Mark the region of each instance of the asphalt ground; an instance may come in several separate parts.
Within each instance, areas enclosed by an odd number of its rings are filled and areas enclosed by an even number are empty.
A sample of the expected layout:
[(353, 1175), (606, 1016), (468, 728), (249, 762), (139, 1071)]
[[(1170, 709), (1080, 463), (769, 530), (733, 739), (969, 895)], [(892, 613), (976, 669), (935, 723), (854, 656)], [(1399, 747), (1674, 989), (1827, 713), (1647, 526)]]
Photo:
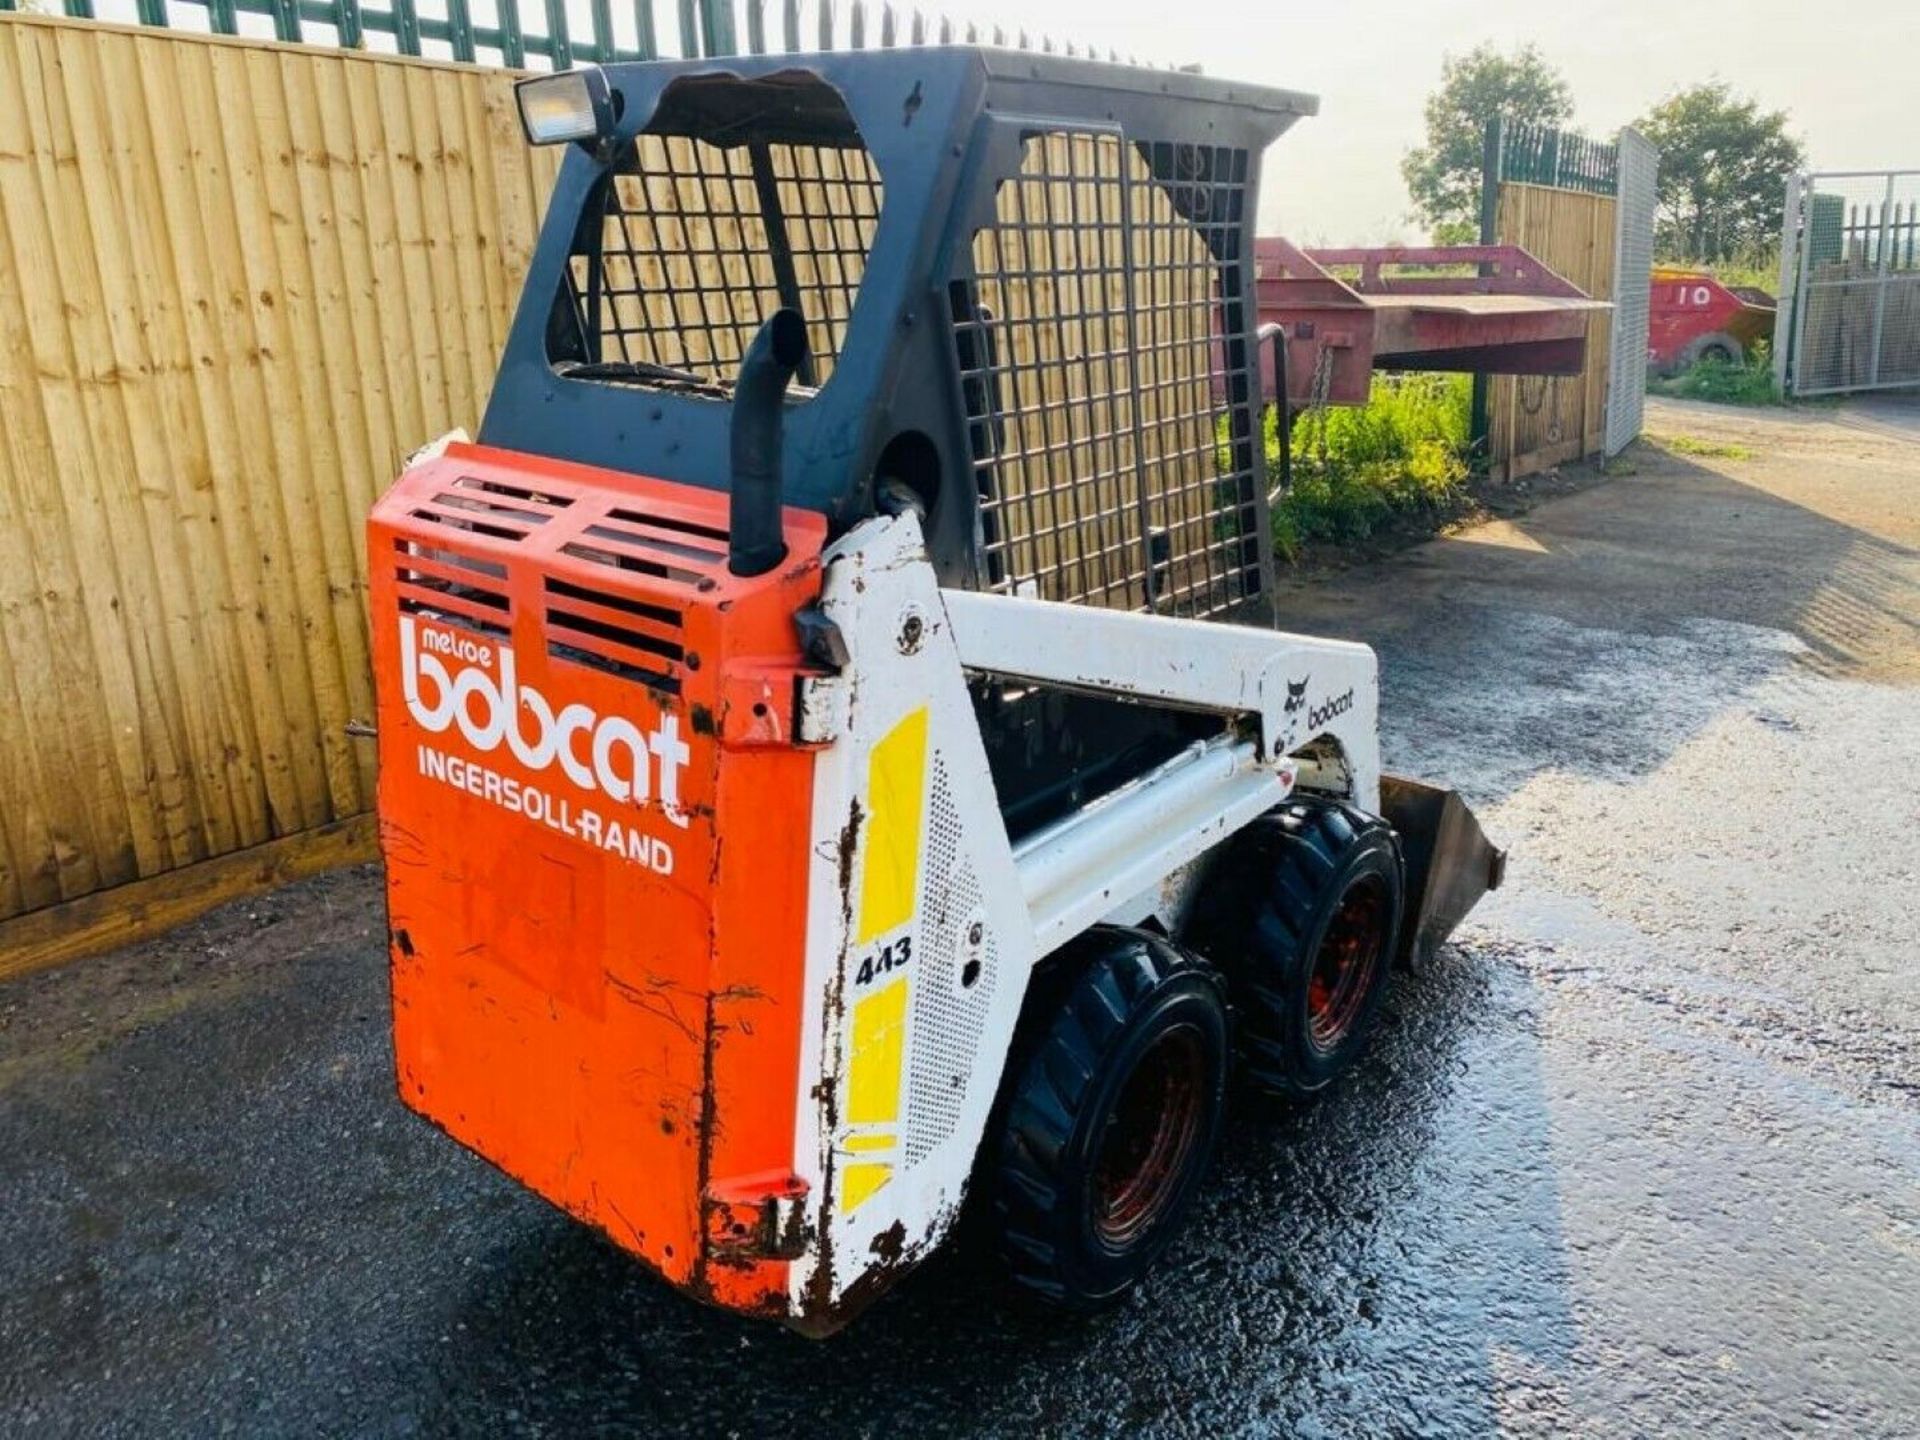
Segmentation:
[(0, 987), (0, 1434), (968, 1434), (1920, 1434), (1920, 719), (1920, 426), (1838, 410), (1760, 414), (1667, 403), (1650, 411), (1656, 437), (1611, 478), (1387, 560), (1286, 585), (1288, 628), (1366, 639), (1381, 651), (1388, 763), (1461, 786), (1512, 858), (1510, 876), (1429, 972), (1397, 981), (1376, 1047), (1348, 1084), (1302, 1110), (1237, 1095), (1225, 1143), (1188, 1233), (1129, 1305), (1094, 1320), (1064, 1319), (1017, 1302), (976, 1246), (938, 1257), (846, 1333), (822, 1344), (699, 1308), (403, 1111), (392, 1094), (378, 874), (346, 871), (231, 907), (162, 939)]

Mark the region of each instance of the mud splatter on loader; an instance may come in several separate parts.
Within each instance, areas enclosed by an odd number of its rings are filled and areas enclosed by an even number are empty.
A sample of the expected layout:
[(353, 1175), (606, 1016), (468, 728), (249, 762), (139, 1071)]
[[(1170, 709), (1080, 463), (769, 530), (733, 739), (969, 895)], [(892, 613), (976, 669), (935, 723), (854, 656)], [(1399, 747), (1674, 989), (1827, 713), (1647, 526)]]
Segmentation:
[(478, 442), (449, 437), (415, 458), (369, 521), (396, 1043), (402, 1097), (452, 1135), (701, 1298), (819, 1334), (837, 1328), (945, 1237), (975, 1186), (1017, 1281), (1072, 1307), (1123, 1294), (1173, 1236), (1208, 1158), (1231, 1064), (1286, 1093), (1313, 1093), (1359, 1057), (1395, 957), (1430, 951), (1500, 873), (1500, 859), (1456, 796), (1379, 774), (1376, 659), (1367, 647), (1219, 620), (1272, 607), (1250, 233), (1263, 147), (1315, 105), (1309, 96), (1060, 57), (933, 48), (586, 68), (522, 83), (528, 138), (568, 147)]

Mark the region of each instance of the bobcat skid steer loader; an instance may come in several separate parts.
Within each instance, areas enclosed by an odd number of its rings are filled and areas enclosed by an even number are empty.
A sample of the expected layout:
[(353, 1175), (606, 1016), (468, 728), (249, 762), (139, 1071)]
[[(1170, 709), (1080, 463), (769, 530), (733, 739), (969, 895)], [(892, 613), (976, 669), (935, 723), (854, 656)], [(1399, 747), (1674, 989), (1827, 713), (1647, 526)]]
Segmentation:
[(1213, 1146), (1230, 1065), (1297, 1097), (1332, 1082), (1365, 1046), (1391, 966), (1429, 953), (1500, 873), (1501, 861), (1456, 796), (1379, 774), (1376, 659), (1368, 647), (1275, 630), (1253, 315), (1253, 226), (1260, 154), (1313, 100), (1194, 76), (1025, 53), (919, 48), (588, 68), (525, 81), (517, 93), (529, 141), (567, 147), (478, 440), (445, 439), (415, 458), (369, 520), (381, 790), (399, 1091), (434, 1124), (704, 1300), (822, 1334), (841, 1325), (947, 1235), (968, 1198), (993, 1220), (1014, 1279), (1069, 1306), (1097, 1305), (1130, 1287), (1175, 1233)]

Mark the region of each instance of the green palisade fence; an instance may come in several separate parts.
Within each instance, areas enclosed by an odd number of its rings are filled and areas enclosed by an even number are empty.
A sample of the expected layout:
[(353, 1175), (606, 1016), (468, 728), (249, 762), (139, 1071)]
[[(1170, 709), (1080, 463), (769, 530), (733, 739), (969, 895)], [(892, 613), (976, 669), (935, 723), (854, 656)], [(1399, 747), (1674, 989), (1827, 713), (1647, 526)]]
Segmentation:
[[(658, 0), (586, 0), (584, 7), (565, 0), (431, 0), (425, 9), (415, 0), (391, 0), (388, 8), (347, 0), (62, 0), (66, 15), (336, 46), (510, 67), (563, 69), (584, 63), (959, 43), (993, 45), (1138, 64), (1132, 56), (971, 24), (855, 0)], [(0, 12), (18, 9), (20, 0), (0, 0)]]
[(1498, 144), (1500, 181), (1526, 183), (1608, 196), (1618, 193), (1618, 147), (1565, 130), (1506, 121), (1501, 123)]

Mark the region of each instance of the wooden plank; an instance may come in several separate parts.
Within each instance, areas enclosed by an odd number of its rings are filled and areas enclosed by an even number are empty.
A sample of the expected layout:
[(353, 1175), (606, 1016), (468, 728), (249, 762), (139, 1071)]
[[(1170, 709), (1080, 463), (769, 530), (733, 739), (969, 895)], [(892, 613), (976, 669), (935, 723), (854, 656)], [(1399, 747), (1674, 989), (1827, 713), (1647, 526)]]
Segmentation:
[(244, 662), (228, 626), (211, 621), (227, 600), (199, 423), (193, 364), (166, 231), (161, 178), (150, 139), (154, 113), (145, 92), (140, 55), (155, 43), (144, 36), (116, 33), (102, 37), (102, 85), (107, 111), (102, 144), (122, 195), (128, 278), (138, 342), (130, 341), (143, 382), (132, 391), (140, 428), (139, 494), (148, 538), (147, 558), (162, 596), (171, 704), (178, 709), (185, 746), (185, 766), (200, 818), (200, 853), (217, 853), (241, 844), (249, 826), (263, 823), (263, 799), (250, 736), (232, 725)]
[(372, 102), (370, 80), (345, 56), (339, 63), (318, 71), (327, 152), (339, 224), (337, 228), (359, 354), (370, 391), (380, 397), (379, 427), (370, 431), (370, 458), (355, 499), (357, 508), (367, 508), (392, 475), (421, 430), (418, 387), (404, 328), (407, 322), (397, 270), (383, 275), (383, 263), (393, 256), (391, 193), (384, 175), (384, 138), (378, 129), (378, 106)]
[(220, 333), (226, 349), (225, 373), (242, 461), (229, 477), (227, 534), (233, 540), (233, 517), (243, 517), (250, 527), (254, 611), (279, 691), (297, 807), (277, 834), (333, 819), (315, 680), (327, 670), (308, 656), (315, 608), (324, 624), (324, 585), (314, 588), (309, 557), (317, 552), (298, 505), (305, 472), (296, 414), (278, 370), (293, 358), (280, 321), (278, 266), (254, 126), (234, 123), (227, 112), (250, 113), (243, 51), (196, 46), (182, 72), (187, 84), (188, 124), (205, 139), (200, 178), (203, 222), (210, 254), (228, 257), (220, 267)]
[(259, 579), (261, 547), (244, 479), (262, 439), (254, 417), (239, 414), (224, 367), (245, 362), (228, 336), (231, 308), (244, 300), (220, 270), (231, 251), (230, 217), (209, 201), (228, 177), (218, 140), (221, 121), (206, 88), (212, 83), (204, 66), (183, 59), (205, 51), (158, 38), (140, 45), (140, 63), (152, 118), (161, 204), (190, 358), (200, 449), (187, 473), (204, 508), (222, 589), (218, 604), (240, 665), (223, 697), (229, 727), (253, 765), (257, 794), (242, 832), (243, 843), (257, 843), (299, 828), (306, 820), (292, 732), (267, 616), (269, 598)]
[(199, 625), (208, 663), (195, 681), (206, 686), (216, 719), (218, 760), (226, 763), (235, 824), (222, 849), (256, 843), (271, 836), (271, 808), (290, 814), (294, 805), (284, 754), (284, 722), (274, 715), (254, 683), (261, 649), (234, 620), (242, 609), (232, 586), (219, 473), (237, 465), (230, 430), (219, 412), (231, 404), (213, 370), (221, 347), (208, 317), (215, 302), (205, 294), (206, 261), (193, 176), (197, 162), (185, 143), (185, 120), (169, 41), (142, 37), (134, 55), (150, 151), (147, 168), (151, 183), (142, 196), (164, 304), (154, 316), (155, 337), (165, 347), (163, 429), (170, 456), (177, 521), (186, 552), (190, 588), (189, 623)]
[(449, 270), (467, 363), (467, 401), (452, 419), (472, 432), (476, 430), (490, 391), (498, 356), (491, 320), (491, 303), (481, 247), (487, 230), (476, 202), (475, 161), (468, 132), (464, 93), (478, 87), (466, 77), (436, 71), (422, 73), (430, 85), (437, 136), (436, 167), (445, 195), (444, 227), (437, 236), (437, 252)]
[(269, 57), (237, 48), (206, 51), (215, 90), (231, 112), (247, 118), (222, 127), (237, 249), (232, 265), (244, 281), (233, 325), (252, 341), (236, 382), (242, 412), (256, 401), (255, 435), (264, 430), (266, 445), (254, 453), (247, 488), (260, 516), (264, 579), (274, 592), (272, 641), (284, 675), (308, 825), (354, 812), (361, 807), (357, 762), (344, 728), (350, 709), (330, 581), (331, 569), (316, 487), (336, 485), (337, 449), (329, 425), (307, 423), (309, 399), (325, 406), (313, 387), (312, 373), (325, 340), (311, 350), (295, 341), (292, 316), (302, 297), (289, 293), (281, 258), (304, 268), (304, 249), (288, 231), (298, 208), (282, 99)]
[[(365, 285), (353, 262), (366, 252), (357, 232), (361, 221), (352, 153), (336, 148), (345, 121), (344, 59), (318, 63), (284, 54), (277, 57), (294, 155), (303, 229), (314, 288), (307, 325), (326, 332), (316, 351), (331, 400), (330, 415), (338, 435), (340, 467), (334, 500), (346, 525), (355, 531), (376, 489), (373, 477), (385, 468), (392, 422), (385, 397), (384, 358)], [(356, 592), (354, 602), (364, 610), (364, 593)], [(356, 562), (356, 576), (364, 570), (364, 562)]]
[(410, 170), (415, 178), (414, 252), (427, 282), (434, 343), (439, 358), (442, 384), (441, 408), (426, 417), (432, 434), (422, 435), (417, 443), (424, 444), (457, 424), (473, 429), (477, 411), (457, 267), (452, 255), (453, 224), (446, 172), (448, 163), (429, 71), (401, 72), (401, 98), (405, 109), (414, 160)]
[(400, 454), (407, 454), (446, 428), (436, 422), (448, 412), (440, 337), (435, 331), (431, 283), (424, 257), (417, 164), (405, 101), (403, 73), (389, 68), (373, 71), (356, 66), (348, 77), (363, 158), (370, 161), (365, 189), (369, 208), (369, 233), (374, 245), (374, 272), (377, 307), (392, 358), (389, 369), (403, 376), (399, 393)]
[(178, 709), (167, 702), (174, 688), (164, 625), (164, 600), (148, 550), (147, 518), (138, 492), (163, 478), (141, 438), (154, 419), (143, 395), (138, 306), (130, 290), (124, 207), (108, 150), (94, 141), (109, 127), (101, 79), (101, 48), (93, 37), (70, 29), (47, 32), (48, 100), (57, 187), (47, 210), (51, 230), (67, 241), (56, 247), (76, 369), (88, 417), (88, 434), (68, 439), (89, 461), (62, 475), (70, 528), (86, 581), (98, 684), (109, 715), (138, 874), (148, 874), (204, 855), (197, 806), (184, 760), (186, 740)]
[(520, 133), (516, 106), (509, 87), (502, 85), (488, 90), (485, 108), (498, 210), (499, 254), (508, 294), (514, 296), (529, 266), (543, 207), (544, 193), (537, 186), (530, 148)]
[(492, 382), (491, 369), (503, 346), (516, 296), (509, 284), (499, 243), (502, 213), (496, 178), (498, 166), (489, 119), (489, 98), (501, 88), (494, 73), (487, 72), (464, 79), (459, 89), (469, 163), (464, 168), (471, 182), (475, 220), (472, 245), (484, 285), (486, 322), (490, 339), (488, 387)]
[(60, 479), (72, 437), (84, 433), (84, 412), (74, 383), (52, 237), (45, 222), (44, 140), (36, 141), (30, 112), (42, 86), (33, 50), (36, 32), (0, 26), (0, 92), (17, 98), (0, 110), (0, 272), (15, 277), (0, 289), (0, 393), (8, 402), (1, 436), (11, 451), (12, 510), (0, 548), (0, 605), (5, 608), (12, 657), (30, 683), (21, 686), (26, 739), (38, 777), (37, 800), (46, 827), (44, 848), (28, 872), (52, 882), (58, 898), (81, 894), (102, 884), (98, 858), (113, 839), (92, 799), (117, 784), (86, 657), (90, 647), (81, 576), (67, 531)]
[(36, 32), (25, 38), (19, 52), (40, 179), (45, 243), (55, 263), (48, 294), (59, 303), (65, 326), (47, 326), (49, 336), (63, 327), (65, 369), (59, 383), (72, 385), (81, 420), (80, 428), (54, 434), (62, 469), (53, 479), (64, 511), (64, 530), (75, 564), (78, 603), (86, 624), (88, 645), (67, 659), (86, 675), (87, 693), (79, 708), (97, 718), (103, 743), (99, 753), (112, 768), (72, 778), (96, 821), (94, 859), (103, 883), (115, 883), (159, 866), (161, 857), (140, 737), (141, 721), (112, 538), (105, 523), (107, 476), (117, 457), (108, 426), (119, 417), (112, 390), (116, 377), (104, 326), (84, 194), (80, 188), (75, 132), (58, 54), (59, 32)]
[[(304, 616), (320, 635), (311, 659), (330, 668), (329, 678), (315, 683), (334, 816), (354, 813), (372, 802), (373, 782), (370, 747), (355, 744), (344, 731), (347, 720), (372, 716), (372, 691), (365, 621), (363, 515), (349, 500), (344, 467), (365, 464), (364, 426), (351, 328), (325, 322), (338, 295), (337, 251), (320, 243), (332, 214), (310, 214), (309, 147), (319, 144), (312, 107), (295, 107), (285, 85), (285, 71), (278, 56), (267, 50), (246, 51), (248, 84), (262, 148), (266, 194), (281, 288), (277, 307), (285, 328), (286, 372), (280, 384), (296, 397), (301, 423), (297, 440), (301, 455), (301, 522), (316, 533), (319, 588)], [(331, 292), (316, 273), (316, 256), (332, 256)]]
[(0, 982), (151, 937), (192, 920), (219, 905), (261, 893), (305, 877), (378, 859), (377, 826), (373, 816), (362, 815), (205, 860), (172, 871), (0, 922)]

